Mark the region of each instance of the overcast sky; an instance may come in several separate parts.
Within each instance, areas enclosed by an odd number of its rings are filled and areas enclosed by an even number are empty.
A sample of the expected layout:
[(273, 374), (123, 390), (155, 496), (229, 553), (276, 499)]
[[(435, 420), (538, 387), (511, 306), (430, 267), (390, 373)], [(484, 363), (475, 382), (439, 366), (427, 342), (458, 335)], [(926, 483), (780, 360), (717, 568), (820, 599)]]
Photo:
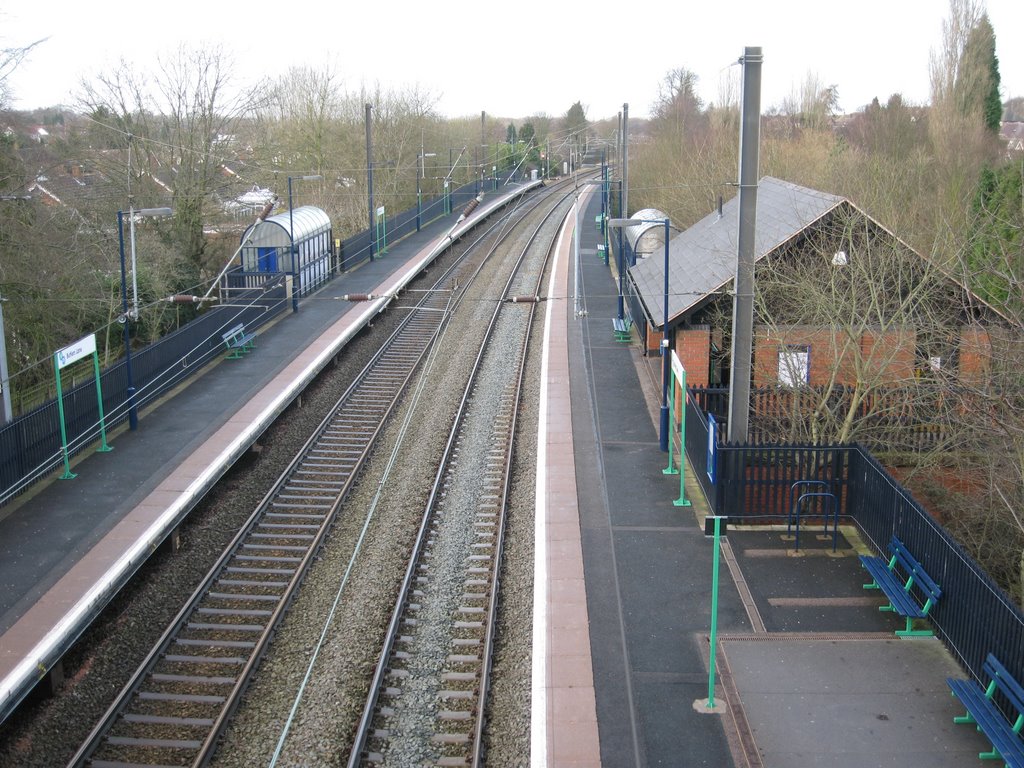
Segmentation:
[[(628, 102), (631, 117), (646, 117), (665, 73), (683, 66), (699, 75), (698, 89), (705, 103), (719, 100), (721, 77), (739, 73), (735, 64), (747, 45), (763, 48), (762, 108), (780, 105), (813, 73), (823, 85), (838, 85), (841, 111), (852, 111), (898, 91), (909, 102), (923, 104), (929, 100), (929, 59), (941, 47), (942, 21), (948, 14), (947, 0), (859, 0), (854, 4), (823, 0), (744, 0), (692, 3), (681, 0), (649, 0), (638, 5), (541, 1), (437, 3), (403, 0), (355, 3), (228, 2), (187, 0), (149, 4), (96, 0), (43, 2), (0, 0), (0, 48), (13, 48), (46, 38), (8, 79), (18, 109), (74, 103), (73, 94), (81, 80), (111, 69), (121, 57), (145, 70), (155, 67), (158, 56), (185, 44), (195, 47), (218, 42), (231, 56), (238, 84), (285, 72), (290, 66), (331, 67), (351, 90), (378, 83), (387, 89), (416, 86), (437, 96), (437, 111), (447, 116), (488, 114), (512, 119), (539, 113), (562, 116), (575, 101), (581, 101), (591, 121), (613, 116)], [(1024, 96), (1024, 0), (988, 0), (986, 7), (995, 30), (1003, 97)]]

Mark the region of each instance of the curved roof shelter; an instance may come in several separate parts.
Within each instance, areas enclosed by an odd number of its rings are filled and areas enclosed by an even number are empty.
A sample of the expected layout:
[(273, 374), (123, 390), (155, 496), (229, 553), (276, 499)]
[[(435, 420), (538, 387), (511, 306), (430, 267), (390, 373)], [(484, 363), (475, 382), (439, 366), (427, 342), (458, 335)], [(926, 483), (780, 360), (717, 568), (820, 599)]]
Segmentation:
[[(277, 214), (252, 225), (243, 233), (242, 240), (246, 245), (259, 248), (287, 247), (291, 245), (291, 236), (293, 231), (296, 245), (297, 244), (331, 230), (331, 222), (326, 212), (316, 206), (301, 206), (288, 213)], [(255, 228), (250, 238), (248, 233)]]
[[(670, 217), (658, 209), (649, 208), (639, 210), (629, 218), (633, 220), (643, 220), (651, 223), (637, 224), (625, 227), (623, 231), (630, 248), (639, 260), (654, 255), (664, 254), (664, 220)], [(670, 241), (680, 230), (669, 223)]]

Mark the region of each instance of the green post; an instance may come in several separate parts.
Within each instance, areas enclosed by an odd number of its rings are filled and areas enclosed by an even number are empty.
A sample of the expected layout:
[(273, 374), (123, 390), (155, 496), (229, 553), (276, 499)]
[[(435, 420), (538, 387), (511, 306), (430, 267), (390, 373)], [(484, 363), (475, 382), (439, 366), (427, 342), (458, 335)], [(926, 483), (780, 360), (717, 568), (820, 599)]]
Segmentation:
[[(679, 381), (681, 386), (682, 400), (680, 419), (680, 443), (681, 447), (680, 456), (679, 479), (680, 479), (679, 488), (680, 488), (679, 497), (673, 502), (674, 506), (683, 507), (687, 507), (691, 506), (691, 502), (686, 498), (685, 491), (685, 460), (686, 456), (685, 449), (686, 405), (687, 389), (685, 368), (680, 367)], [(673, 405), (675, 399), (673, 390)]]
[(100, 377), (100, 369), (98, 359), (98, 353), (93, 351), (94, 370), (96, 385), (101, 442), (101, 446), (97, 450), (97, 452), (108, 452), (114, 449), (107, 444), (105, 429), (105, 419), (103, 407), (103, 402)]
[(62, 446), (63, 459), (65, 470), (60, 479), (64, 480), (69, 479), (74, 479), (77, 475), (71, 472), (67, 444), (67, 437), (63, 404), (60, 368), (55, 355), (55, 361), (54, 361), (58, 408)]
[(714, 695), (716, 664), (716, 644), (719, 576), (720, 529), (721, 517), (716, 515), (713, 519), (714, 523), (714, 545), (712, 583), (712, 594), (710, 640), (708, 703), (706, 708), (714, 710)]
[(671, 433), (671, 427), (675, 424), (674, 415), (675, 389), (675, 371), (673, 366), (669, 378), (668, 398), (669, 420), (668, 453), (668, 464), (662, 473), (666, 475), (673, 475), (680, 472), (674, 468), (673, 452), (674, 443)]

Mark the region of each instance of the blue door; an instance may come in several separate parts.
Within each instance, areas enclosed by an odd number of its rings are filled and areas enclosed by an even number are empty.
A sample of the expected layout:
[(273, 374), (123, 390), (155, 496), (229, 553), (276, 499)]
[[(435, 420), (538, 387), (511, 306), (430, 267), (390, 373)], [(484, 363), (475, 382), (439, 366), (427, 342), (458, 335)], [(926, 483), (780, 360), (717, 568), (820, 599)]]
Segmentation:
[(278, 272), (277, 261), (277, 249), (273, 247), (260, 247), (258, 250), (258, 271), (267, 272)]

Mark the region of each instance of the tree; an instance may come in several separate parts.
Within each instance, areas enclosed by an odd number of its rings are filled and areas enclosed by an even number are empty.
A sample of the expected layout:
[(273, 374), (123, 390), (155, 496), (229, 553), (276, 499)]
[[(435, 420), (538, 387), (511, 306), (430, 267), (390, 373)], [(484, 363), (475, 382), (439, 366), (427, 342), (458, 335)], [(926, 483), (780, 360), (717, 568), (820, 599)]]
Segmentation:
[(1000, 77), (995, 48), (995, 34), (987, 15), (982, 14), (967, 35), (953, 86), (955, 102), (962, 115), (969, 119), (979, 119), (990, 132), (998, 134), (1003, 110), (999, 92)]
[(42, 39), (22, 47), (0, 48), (0, 109), (7, 109), (12, 96), (8, 80), (10, 76), (33, 49), (46, 40)]
[(791, 409), (780, 418), (761, 422), (772, 438), (786, 442), (865, 443), (882, 452), (913, 450), (921, 426), (943, 427), (942, 439), (950, 440), (951, 415), (943, 407), (942, 391), (954, 383), (962, 303), (957, 285), (851, 205), (843, 204), (786, 249), (759, 262), (756, 272), (756, 321), (765, 338), (779, 347), (781, 367), (788, 345), (815, 342), (810, 354), (818, 359), (819, 380), (790, 399)]
[(563, 130), (570, 142), (570, 143), (578, 145), (585, 141), (589, 124), (586, 115), (586, 110), (578, 100), (569, 109), (564, 118), (564, 125)]
[(696, 91), (698, 80), (697, 74), (685, 68), (681, 67), (668, 71), (658, 87), (658, 97), (652, 108), (652, 119), (663, 124), (669, 123), (680, 127), (692, 122), (702, 115), (703, 103)]

